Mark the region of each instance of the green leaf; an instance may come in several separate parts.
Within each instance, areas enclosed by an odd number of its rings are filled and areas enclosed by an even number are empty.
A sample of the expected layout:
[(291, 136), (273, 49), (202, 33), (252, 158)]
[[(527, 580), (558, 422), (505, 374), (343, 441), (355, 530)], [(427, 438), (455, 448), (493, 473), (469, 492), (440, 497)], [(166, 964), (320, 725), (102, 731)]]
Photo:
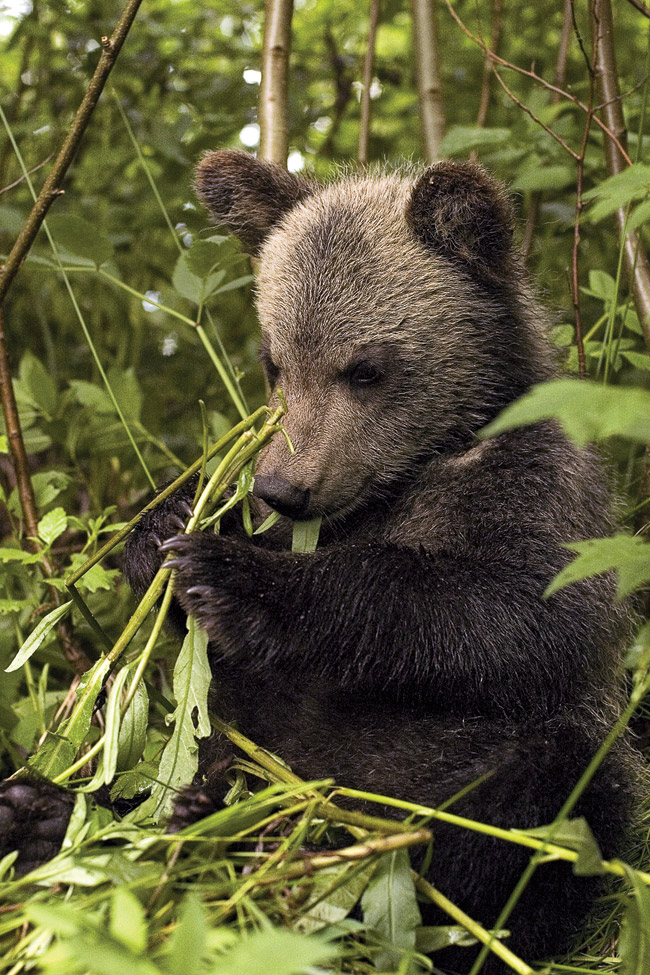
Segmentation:
[[(110, 905), (110, 933), (114, 940), (120, 942), (136, 954), (142, 954), (147, 946), (147, 927), (144, 912), (139, 900), (125, 887), (117, 887), (112, 891)], [(185, 971), (195, 971), (190, 968)]]
[(34, 564), (40, 562), (41, 558), (40, 554), (36, 553), (31, 553), (21, 549), (15, 548), (2, 547), (0, 550), (0, 563), (18, 562), (24, 564)]
[(221, 260), (221, 249), (220, 244), (214, 241), (202, 240), (198, 240), (193, 243), (187, 253), (186, 258), (187, 267), (193, 274), (202, 279), (207, 277), (210, 273)]
[(82, 405), (89, 408), (92, 412), (107, 415), (115, 412), (113, 404), (106, 390), (92, 383), (82, 380), (70, 380), (69, 385), (72, 390), (77, 401)]
[(203, 958), (205, 953), (207, 925), (201, 905), (196, 895), (191, 894), (184, 899), (178, 921), (169, 939), (167, 953), (165, 957), (165, 969), (168, 975), (185, 975), (201, 971)]
[[(77, 587), (80, 591), (93, 593), (99, 590), (110, 590), (114, 588), (116, 578), (120, 575), (119, 570), (107, 570), (98, 563), (84, 573), (77, 583)], [(67, 574), (71, 574), (79, 569), (87, 560), (88, 555), (77, 551), (72, 556)]]
[(36, 652), (50, 632), (56, 625), (69, 611), (72, 605), (72, 601), (68, 601), (54, 609), (43, 618), (22, 645), (13, 660), (4, 671), (8, 673), (17, 670)]
[(401, 849), (382, 856), (361, 900), (364, 921), (381, 943), (382, 949), (373, 959), (377, 971), (392, 970), (398, 967), (404, 951), (415, 951), (416, 941), (416, 930), (422, 922), (418, 905), (407, 850)]
[(103, 784), (110, 786), (113, 780), (117, 765), (118, 746), (120, 727), (120, 712), (122, 692), (131, 670), (127, 667), (123, 667), (116, 675), (109, 692), (105, 710), (105, 741), (104, 748), (97, 771), (90, 784), (86, 788), (88, 792), (98, 788)]
[(449, 128), (445, 134), (440, 149), (440, 157), (465, 154), (472, 150), (483, 148), (499, 147), (512, 137), (510, 130), (505, 128), (482, 128), (471, 126), (454, 125)]
[(650, 199), (647, 199), (634, 209), (632, 213), (629, 215), (627, 225), (627, 233), (631, 233), (633, 231), (638, 229), (650, 220)]
[(479, 437), (484, 438), (496, 435), (510, 429), (553, 418), (561, 423), (566, 433), (579, 445), (608, 438), (615, 435), (642, 442), (650, 441), (650, 392), (641, 389), (604, 386), (573, 379), (560, 379), (535, 386), (525, 395), (509, 406), (491, 423), (480, 432)]
[(578, 859), (573, 865), (573, 871), (576, 875), (585, 876), (601, 875), (606, 872), (603, 867), (602, 855), (595, 837), (587, 821), (583, 816), (562, 822), (559, 826), (550, 825), (521, 831), (544, 840), (550, 835), (550, 842), (558, 845), (567, 847), (578, 852)]
[(310, 934), (329, 926), (338, 924), (347, 917), (366, 887), (377, 865), (371, 861), (360, 868), (359, 864), (346, 863), (320, 870), (315, 874), (311, 885), (309, 902), (303, 907), (294, 928), (299, 931)]
[(126, 419), (140, 420), (142, 405), (142, 392), (133, 367), (123, 370), (112, 366), (108, 371), (108, 379), (114, 395)]
[(15, 599), (0, 599), (0, 615), (6, 615), (13, 612), (20, 612), (27, 608), (31, 608), (33, 604), (31, 600), (23, 599), (25, 600)]
[(628, 903), (622, 922), (618, 945), (620, 960), (619, 975), (646, 975), (650, 969), (650, 891), (633, 870), (624, 865), (628, 879), (631, 883), (633, 890), (633, 896)]
[(140, 680), (122, 720), (119, 731), (117, 758), (117, 768), (121, 771), (133, 768), (143, 754), (146, 743), (146, 735), (148, 723), (149, 705), (148, 695), (144, 681)]
[(67, 517), (64, 509), (60, 507), (56, 507), (49, 512), (38, 522), (38, 536), (45, 544), (49, 545), (65, 531), (67, 526)]
[(650, 166), (639, 163), (628, 167), (621, 172), (606, 179), (582, 196), (585, 201), (596, 201), (585, 214), (585, 218), (592, 222), (597, 222), (640, 196), (645, 196), (650, 190)]
[(173, 691), (178, 706), (168, 719), (174, 722), (174, 730), (162, 753), (157, 782), (152, 791), (151, 805), (155, 807), (154, 818), (160, 818), (170, 810), (172, 801), (179, 789), (191, 782), (198, 768), (198, 748), (197, 739), (209, 736), (211, 729), (208, 708), (208, 696), (211, 674), (207, 656), (207, 635), (190, 615), (188, 619), (188, 630), (174, 668)]
[(558, 348), (565, 348), (571, 346), (574, 340), (574, 327), (569, 324), (563, 324), (554, 327), (551, 331), (551, 340)]
[(56, 242), (73, 255), (77, 255), (90, 261), (98, 267), (111, 260), (114, 255), (113, 247), (107, 237), (98, 231), (96, 225), (88, 222), (77, 216), (64, 214), (56, 214), (48, 218), (48, 226)]
[(617, 598), (622, 599), (650, 580), (650, 547), (643, 537), (618, 534), (612, 537), (593, 539), (570, 543), (563, 546), (578, 553), (578, 557), (563, 569), (552, 581), (544, 595), (549, 596), (570, 583), (611, 570), (616, 570), (618, 574), (617, 587)]
[(543, 165), (539, 158), (533, 157), (527, 161), (519, 170), (512, 184), (512, 189), (524, 192), (536, 192), (548, 190), (558, 191), (572, 184), (575, 178), (574, 169), (569, 165)]
[(292, 548), (292, 552), (309, 553), (316, 551), (322, 519), (321, 517), (307, 521), (297, 521), (293, 523)]
[[(458, 946), (465, 947), (477, 944), (477, 939), (464, 928), (456, 925), (448, 926), (421, 926), (416, 931), (416, 950), (424, 954), (429, 954), (450, 946)], [(504, 937), (505, 932), (501, 932), (498, 936)]]
[(306, 975), (308, 969), (316, 965), (325, 963), (339, 954), (335, 947), (316, 938), (281, 929), (269, 928), (242, 938), (238, 945), (215, 960), (211, 968), (211, 975), (252, 975), (252, 973), (264, 973), (264, 975)]
[(646, 353), (642, 353), (630, 351), (622, 351), (621, 356), (636, 368), (646, 371), (650, 371), (650, 356)]
[(54, 413), (56, 406), (56, 388), (50, 374), (39, 360), (30, 352), (26, 352), (21, 359), (19, 370), (20, 381), (31, 399), (46, 415), (50, 416)]
[(111, 664), (106, 657), (101, 657), (83, 676), (78, 686), (74, 711), (58, 728), (56, 734), (49, 733), (44, 743), (30, 762), (30, 766), (51, 780), (66, 770), (71, 763), (70, 752), (74, 756), (84, 740), (90, 727), (97, 697)]

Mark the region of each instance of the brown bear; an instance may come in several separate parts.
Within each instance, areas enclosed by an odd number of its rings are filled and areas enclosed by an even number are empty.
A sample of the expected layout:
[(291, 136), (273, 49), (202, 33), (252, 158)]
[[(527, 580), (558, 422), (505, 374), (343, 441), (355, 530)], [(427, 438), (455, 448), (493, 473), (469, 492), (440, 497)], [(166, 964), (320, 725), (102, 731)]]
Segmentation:
[[(125, 571), (136, 593), (147, 587), (162, 558), (159, 546), (175, 553), (177, 617), (190, 612), (209, 633), (217, 712), (310, 780), (331, 776), (344, 785), (436, 806), (478, 781), (452, 805), (459, 815), (505, 827), (539, 827), (552, 822), (617, 715), (620, 698), (619, 653), (631, 627), (629, 610), (615, 601), (612, 578), (602, 576), (571, 585), (545, 600), (544, 589), (569, 558), (562, 542), (607, 535), (613, 530), (606, 476), (594, 451), (577, 449), (553, 423), (543, 423), (481, 442), (476, 434), (508, 404), (556, 371), (543, 317), (512, 242), (514, 213), (504, 190), (477, 165), (445, 162), (421, 172), (362, 172), (324, 186), (234, 150), (207, 154), (198, 167), (195, 186), (210, 211), (258, 258), (257, 304), (262, 332), (261, 358), (272, 399), (281, 388), (288, 406), (285, 424), (296, 453), (277, 437), (260, 456), (254, 480), (260, 520), (273, 508), (283, 516), (273, 531), (249, 539), (232, 516), (220, 532), (172, 537), (192, 489), (174, 496), (142, 520), (125, 549)], [(429, 877), (442, 892), (489, 929), (528, 862), (528, 850), (439, 822)], [(540, 865), (508, 921), (508, 945), (528, 961), (565, 949), (579, 928), (597, 889), (597, 880), (574, 876), (566, 863)], [(606, 759), (571, 815), (585, 815), (607, 857), (619, 851), (634, 805), (636, 754), (623, 742)], [(200, 789), (178, 803), (175, 824), (189, 820), (223, 796), (220, 770), (231, 747), (216, 736), (202, 746)], [(322, 517), (320, 544), (312, 555), (290, 551), (291, 521)], [(435, 963), (468, 972), (476, 951), (458, 949)], [(450, 923), (443, 915), (422, 905), (425, 924)], [(493, 956), (483, 971), (506, 971)]]

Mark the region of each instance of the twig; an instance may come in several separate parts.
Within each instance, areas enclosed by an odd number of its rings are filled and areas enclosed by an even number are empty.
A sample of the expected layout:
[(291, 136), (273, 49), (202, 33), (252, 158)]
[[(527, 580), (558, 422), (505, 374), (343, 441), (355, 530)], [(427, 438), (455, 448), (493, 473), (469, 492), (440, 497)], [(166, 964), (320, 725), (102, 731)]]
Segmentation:
[(358, 152), (358, 162), (364, 166), (368, 161), (368, 148), (371, 112), (371, 102), (370, 91), (372, 83), (372, 77), (376, 32), (379, 18), (380, 0), (371, 0), (371, 4), (367, 46), (363, 69), (363, 87), (361, 101), (361, 113)]
[[(425, 157), (431, 163), (440, 158), (440, 145), (444, 134), (445, 120), (440, 69), (437, 18), (437, 0), (411, 0), (413, 38), (419, 106), (420, 124)], [(499, 5), (502, 0), (495, 0)]]
[(259, 96), (258, 117), (260, 128), (259, 154), (262, 159), (286, 166), (288, 151), (288, 113), (287, 106), (289, 61), (291, 44), (291, 25), (293, 10), (293, 0), (265, 0), (264, 36), (261, 68), (262, 76)]
[(492, 69), (497, 80), (513, 103), (515, 104), (527, 114), (557, 142), (561, 145), (563, 149), (577, 161), (579, 156), (563, 139), (541, 120), (531, 109), (518, 99), (509, 87), (505, 83), (496, 69)]
[[(0, 189), (0, 195), (1, 195), (20, 185), (27, 177), (23, 174), (11, 183), (1, 188)], [(49, 162), (55, 153), (50, 153), (43, 161), (32, 168), (28, 171), (27, 175), (31, 176), (31, 175), (39, 170)]]

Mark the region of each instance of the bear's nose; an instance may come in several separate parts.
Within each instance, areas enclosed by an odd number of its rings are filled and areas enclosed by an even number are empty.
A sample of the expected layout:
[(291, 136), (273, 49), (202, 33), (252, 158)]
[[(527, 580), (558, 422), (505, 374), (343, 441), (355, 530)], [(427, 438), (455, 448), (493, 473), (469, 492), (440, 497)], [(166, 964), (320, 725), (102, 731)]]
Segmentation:
[(280, 513), (294, 519), (298, 519), (306, 513), (309, 501), (309, 490), (297, 487), (278, 475), (255, 475), (253, 494), (265, 502)]

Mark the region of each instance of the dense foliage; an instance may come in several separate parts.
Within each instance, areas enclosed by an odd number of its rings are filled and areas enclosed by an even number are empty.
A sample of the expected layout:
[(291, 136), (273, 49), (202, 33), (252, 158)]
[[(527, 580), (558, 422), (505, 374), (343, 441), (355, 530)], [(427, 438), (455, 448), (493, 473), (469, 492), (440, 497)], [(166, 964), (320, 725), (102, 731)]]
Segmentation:
[[(57, 638), (55, 600), (67, 599), (63, 581), (145, 502), (150, 486), (180, 471), (264, 400), (247, 257), (209, 226), (192, 193), (192, 167), (204, 150), (226, 146), (254, 148), (263, 13), (260, 1), (144, 2), (47, 223), (38, 237), (5, 302), (5, 330), (38, 510), (41, 554), (29, 552), (7, 439), (0, 436), (1, 525), (0, 666), (4, 669), (24, 649), (0, 683), (0, 750), (4, 775), (21, 767), (48, 731), (35, 764), (42, 771), (65, 780), (80, 745), (104, 753), (98, 767), (81, 760), (75, 766), (90, 790), (128, 800), (155, 785), (147, 801), (118, 824), (108, 811), (80, 800), (63, 858), (40, 871), (40, 893), (10, 878), (11, 856), (3, 862), (2, 971), (42, 970), (52, 972), (200, 972), (289, 974), (328, 964), (338, 971), (421, 971), (428, 963), (416, 953), (467, 935), (459, 929), (416, 931), (419, 914), (403, 845), (428, 842), (433, 814), (409, 806), (408, 839), (396, 823), (368, 834), (364, 820), (347, 824), (364, 847), (306, 868), (299, 849), (346, 816), (325, 804), (329, 785), (303, 786), (279, 763), (240, 739), (272, 785), (247, 802), (230, 805), (182, 842), (161, 835), (156, 824), (176, 787), (192, 778), (196, 735), (207, 733), (205, 645), (191, 630), (181, 652), (170, 640), (136, 636), (98, 720), (92, 715), (108, 670), (99, 625), (110, 645), (120, 638), (134, 606), (121, 578), (115, 550), (76, 584), (96, 620), (89, 622), (75, 606), (66, 638), (93, 664), (75, 704), (67, 689), (80, 686)], [(557, 415), (577, 440), (610, 438), (630, 530), (644, 528), (649, 479), (646, 463), (648, 394), (619, 388), (647, 385), (650, 362), (638, 311), (625, 278), (612, 213), (626, 207), (629, 225), (642, 231), (650, 206), (650, 150), (647, 145), (648, 20), (629, 2), (615, 4), (615, 37), (631, 168), (607, 181), (603, 130), (592, 124), (578, 162), (552, 133), (580, 154), (585, 132), (585, 105), (592, 99), (589, 13), (577, 5), (566, 67), (558, 63), (564, 17), (563, 5), (459, 3), (453, 9), (474, 36), (488, 39), (502, 17), (499, 56), (529, 73), (498, 68), (511, 95), (493, 78), (486, 126), (475, 125), (484, 75), (484, 52), (441, 4), (437, 14), (446, 131), (441, 152), (461, 159), (472, 153), (513, 187), (530, 266), (553, 317), (553, 337), (570, 372), (579, 370), (574, 299), (579, 298), (587, 375), (600, 384), (597, 390), (564, 382), (523, 403), (506, 423)], [(69, 127), (119, 9), (106, 0), (34, 0), (21, 11), (0, 4), (2, 137), (0, 141), (0, 253), (7, 256), (33, 204), (20, 159), (38, 190)], [(295, 0), (289, 104), (290, 166), (324, 176), (356, 156), (369, 11), (352, 0)], [(372, 88), (371, 161), (421, 160), (410, 13), (406, 3), (384, 0), (377, 37)], [(629, 890), (620, 969), (611, 955), (616, 928), (605, 921), (583, 958), (560, 970), (642, 972), (650, 952), (650, 896), (646, 876), (618, 866)], [(564, 582), (589, 572), (619, 567), (621, 591), (635, 591), (650, 579), (645, 541), (629, 535), (581, 551)], [(557, 855), (604, 869), (587, 833), (564, 826)], [(650, 637), (644, 631), (631, 657), (635, 706), (644, 696)], [(363, 891), (363, 917), (375, 934), (365, 940), (348, 912)], [(247, 762), (241, 761), (231, 798), (247, 798)], [(576, 186), (585, 194), (576, 252)], [(72, 907), (43, 896), (50, 889), (67, 890)], [(555, 80), (572, 98), (554, 93), (538, 79)], [(147, 689), (133, 678), (147, 662)], [(240, 485), (245, 492), (250, 472), (242, 459)], [(575, 258), (581, 290), (570, 291)], [(42, 571), (43, 551), (51, 566), (49, 586)]]

